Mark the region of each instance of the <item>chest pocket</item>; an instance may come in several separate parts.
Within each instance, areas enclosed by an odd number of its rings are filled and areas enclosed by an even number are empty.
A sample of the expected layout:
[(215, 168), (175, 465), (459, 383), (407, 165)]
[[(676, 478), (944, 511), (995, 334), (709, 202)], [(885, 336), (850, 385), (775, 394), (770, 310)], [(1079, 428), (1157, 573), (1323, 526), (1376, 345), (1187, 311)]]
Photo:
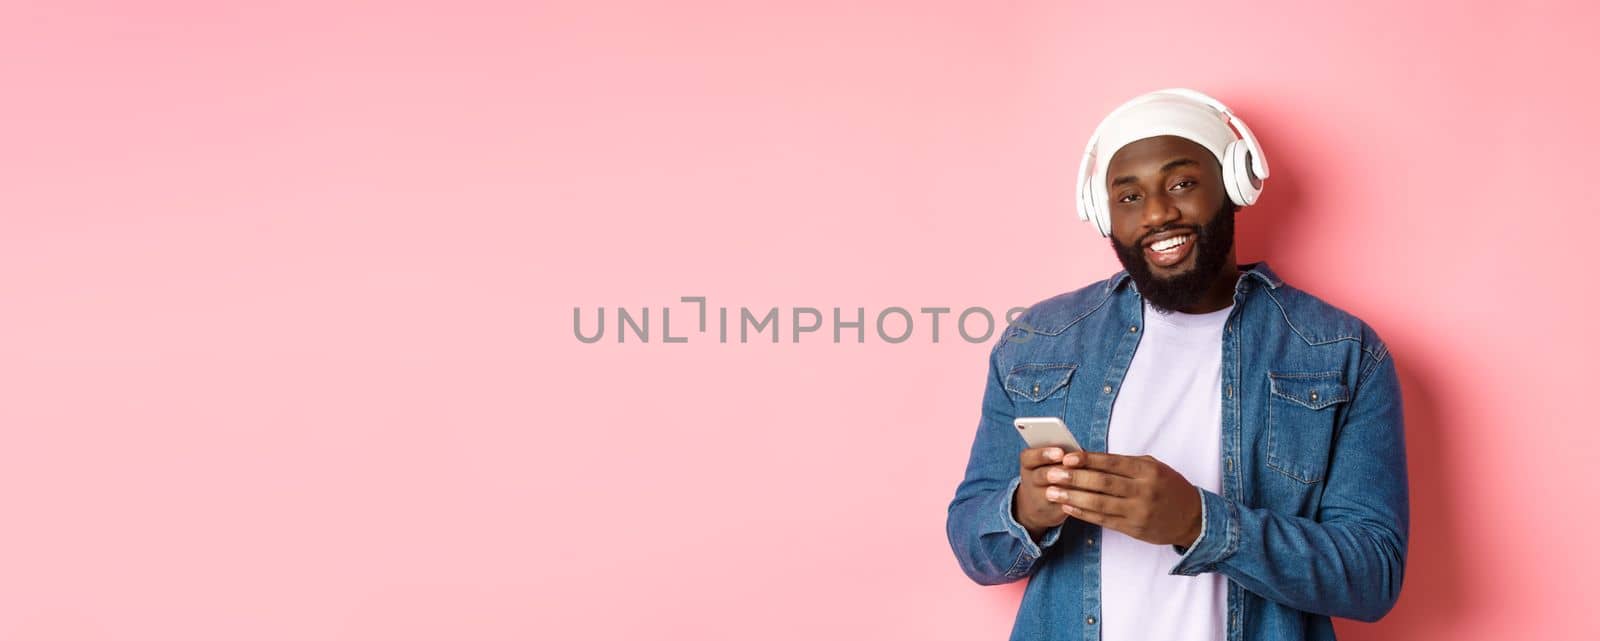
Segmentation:
[(1268, 443), (1267, 466), (1291, 478), (1304, 483), (1315, 483), (1323, 480), (1331, 451), (1331, 440), (1339, 413), (1350, 399), (1348, 387), (1342, 382), (1342, 373), (1337, 371), (1311, 373), (1269, 372), (1270, 392), (1268, 403)]
[(1076, 364), (1056, 363), (1030, 363), (1019, 365), (1012, 369), (1005, 378), (1005, 387), (1012, 399), (1016, 410), (1016, 416), (1048, 416), (1065, 417), (1065, 404), (1070, 380), (1076, 368)]

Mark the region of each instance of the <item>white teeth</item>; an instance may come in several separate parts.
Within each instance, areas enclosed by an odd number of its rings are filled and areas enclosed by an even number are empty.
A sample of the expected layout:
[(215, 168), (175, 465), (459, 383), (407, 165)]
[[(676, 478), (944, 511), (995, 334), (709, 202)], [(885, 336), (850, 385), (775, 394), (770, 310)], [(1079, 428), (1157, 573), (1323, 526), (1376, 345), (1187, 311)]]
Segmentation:
[(1162, 240), (1152, 244), (1151, 248), (1155, 251), (1165, 251), (1176, 247), (1186, 243), (1189, 237), (1188, 235), (1183, 235)]

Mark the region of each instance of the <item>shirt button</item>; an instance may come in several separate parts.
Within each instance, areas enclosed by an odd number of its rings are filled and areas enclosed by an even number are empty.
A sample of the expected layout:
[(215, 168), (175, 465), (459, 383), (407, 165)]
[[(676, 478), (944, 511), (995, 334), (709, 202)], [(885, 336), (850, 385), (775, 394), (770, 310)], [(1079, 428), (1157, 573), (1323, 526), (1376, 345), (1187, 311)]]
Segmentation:
[(1112, 389), (1110, 385), (1105, 385), (1103, 388), (1103, 393), (1107, 394), (1111, 393)]
[(1038, 395), (1040, 390), (1040, 386), (1038, 384), (1034, 384), (1032, 388), (1032, 391), (1033, 395), (1037, 396)]
[(1314, 401), (1318, 400), (1318, 394), (1314, 391), (1310, 393), (1310, 398), (1313, 402)]
[(1138, 326), (1130, 326), (1129, 330), (1131, 334), (1132, 333), (1136, 332), (1138, 328), (1136, 327)]
[(1086, 543), (1087, 545), (1091, 546), (1094, 544), (1094, 540), (1092, 537), (1088, 537)]
[(1090, 625), (1094, 625), (1096, 621), (1095, 617), (1093, 616), (1088, 616), (1086, 620), (1086, 622)]

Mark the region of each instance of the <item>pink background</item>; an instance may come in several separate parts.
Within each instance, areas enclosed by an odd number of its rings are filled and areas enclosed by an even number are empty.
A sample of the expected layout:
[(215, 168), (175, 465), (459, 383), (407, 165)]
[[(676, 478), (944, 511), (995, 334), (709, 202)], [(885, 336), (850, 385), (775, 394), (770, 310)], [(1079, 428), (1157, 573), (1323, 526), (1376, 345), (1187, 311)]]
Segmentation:
[[(763, 2), (278, 4), (49, 2), (0, 9), (0, 620), (0, 639), (995, 639), (1008, 633), (1022, 585), (982, 588), (963, 577), (945, 541), (944, 518), (977, 422), (987, 347), (918, 329), (908, 343), (832, 344), (828, 328), (797, 343), (722, 344), (691, 332), (689, 295), (731, 308), (1020, 306), (1109, 275), (1118, 265), (1102, 239), (1072, 213), (1072, 176), (1089, 129), (1117, 102), (1157, 87), (1193, 86), (1230, 103), (1260, 135), (1274, 169), (1261, 204), (1241, 214), (1240, 260), (1268, 259), (1284, 278), (1372, 322), (1395, 352), (1405, 390), (1414, 518), (1409, 569), (1398, 608), (1376, 625), (1338, 620), (1341, 639), (1591, 639), (1597, 573), (1595, 456), (1592, 229), (1596, 216), (1593, 6), (1579, 1), (1490, 8), (1458, 3)], [(676, 343), (581, 344), (572, 334), (573, 307), (674, 307)]]

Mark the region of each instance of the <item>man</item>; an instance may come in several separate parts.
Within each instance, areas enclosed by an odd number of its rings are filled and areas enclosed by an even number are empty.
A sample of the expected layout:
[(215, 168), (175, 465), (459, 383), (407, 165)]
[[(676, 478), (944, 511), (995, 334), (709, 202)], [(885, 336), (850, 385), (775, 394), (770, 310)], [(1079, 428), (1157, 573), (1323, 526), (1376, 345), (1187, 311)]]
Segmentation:
[[(1080, 170), (1080, 215), (1108, 234), (1123, 271), (1033, 306), (1001, 335), (991, 353), (981, 416), (965, 474), (948, 508), (947, 535), (962, 570), (981, 585), (1029, 579), (1010, 638), (1065, 641), (1334, 639), (1330, 615), (1374, 622), (1391, 609), (1400, 592), (1408, 536), (1408, 498), (1401, 397), (1393, 358), (1371, 326), (1284, 281), (1263, 262), (1236, 265), (1233, 238), (1235, 211), (1254, 202), (1267, 174), (1265, 159), (1249, 129), (1210, 96), (1182, 89), (1149, 93), (1119, 107), (1095, 131)], [(1027, 416), (1062, 417), (1085, 452), (1066, 452), (1063, 447), (1025, 448), (1012, 419)]]

